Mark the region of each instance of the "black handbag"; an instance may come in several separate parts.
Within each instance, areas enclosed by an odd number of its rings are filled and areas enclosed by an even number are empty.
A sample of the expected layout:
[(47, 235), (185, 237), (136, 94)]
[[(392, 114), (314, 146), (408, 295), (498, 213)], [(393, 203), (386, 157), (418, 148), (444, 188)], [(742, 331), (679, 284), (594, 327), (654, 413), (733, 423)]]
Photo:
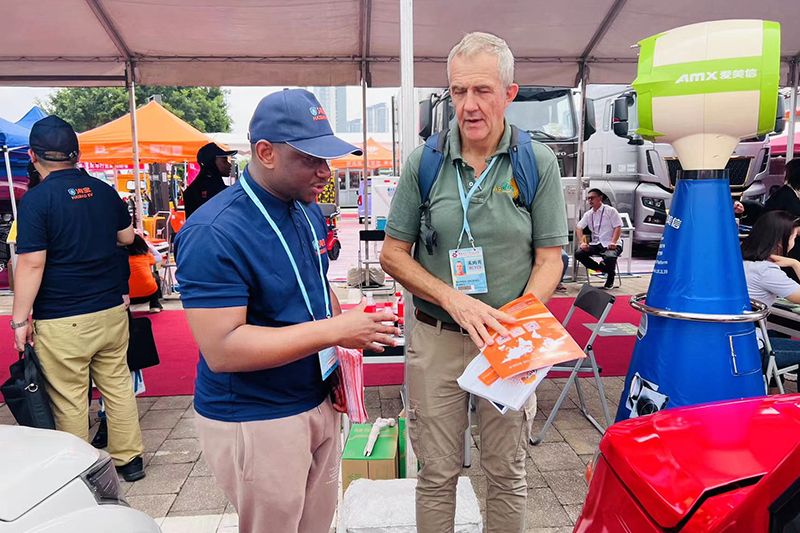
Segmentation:
[(56, 429), (54, 418), (49, 397), (46, 390), (43, 373), (39, 361), (33, 348), (30, 344), (26, 344), (25, 351), (19, 354), (19, 360), (10, 366), (10, 378), (0, 386), (0, 391), (15, 419), (20, 425), (45, 429)]
[(133, 318), (131, 314), (129, 317), (129, 331), (130, 335), (127, 356), (128, 365), (131, 372), (158, 365), (160, 361), (152, 329), (152, 322), (146, 317)]

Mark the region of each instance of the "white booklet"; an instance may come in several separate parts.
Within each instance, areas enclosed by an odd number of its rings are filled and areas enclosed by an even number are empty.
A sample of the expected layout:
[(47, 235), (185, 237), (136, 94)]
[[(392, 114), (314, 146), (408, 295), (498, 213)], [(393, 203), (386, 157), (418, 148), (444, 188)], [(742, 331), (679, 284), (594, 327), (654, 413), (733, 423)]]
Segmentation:
[(504, 414), (509, 408), (517, 412), (522, 408), (544, 378), (552, 366), (548, 366), (516, 375), (502, 380), (483, 354), (479, 354), (467, 367), (457, 381), (460, 387), (466, 391), (491, 401), (500, 412)]

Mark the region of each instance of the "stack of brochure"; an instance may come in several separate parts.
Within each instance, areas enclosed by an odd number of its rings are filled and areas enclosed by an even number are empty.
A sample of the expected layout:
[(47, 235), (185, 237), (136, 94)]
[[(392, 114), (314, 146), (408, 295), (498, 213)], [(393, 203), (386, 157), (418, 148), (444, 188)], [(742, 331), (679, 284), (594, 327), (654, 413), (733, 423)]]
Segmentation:
[(367, 422), (368, 416), (364, 402), (363, 359), (362, 351), (337, 347), (337, 356), (339, 363), (338, 371), (339, 379), (336, 385), (339, 390), (339, 397), (345, 399), (347, 408), (347, 414), (351, 422), (359, 424)]
[(507, 325), (510, 335), (505, 337), (493, 332), (494, 345), (484, 347), (476, 358), (471, 362), (458, 380), (459, 386), (464, 390), (488, 400), (504, 414), (509, 409), (517, 411), (524, 406), (553, 365), (586, 357), (585, 353), (553, 315), (535, 296), (527, 294), (505, 305), (500, 310), (516, 318), (516, 323)]

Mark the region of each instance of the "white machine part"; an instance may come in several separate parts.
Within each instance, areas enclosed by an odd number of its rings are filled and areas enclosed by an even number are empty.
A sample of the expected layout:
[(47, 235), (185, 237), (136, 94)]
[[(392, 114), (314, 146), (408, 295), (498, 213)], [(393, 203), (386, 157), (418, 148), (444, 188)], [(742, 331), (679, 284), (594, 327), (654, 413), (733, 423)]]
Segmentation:
[(393, 418), (386, 419), (384, 418), (377, 418), (375, 423), (373, 425), (364, 450), (364, 457), (370, 457), (375, 444), (382, 428), (387, 427), (394, 427), (397, 421)]

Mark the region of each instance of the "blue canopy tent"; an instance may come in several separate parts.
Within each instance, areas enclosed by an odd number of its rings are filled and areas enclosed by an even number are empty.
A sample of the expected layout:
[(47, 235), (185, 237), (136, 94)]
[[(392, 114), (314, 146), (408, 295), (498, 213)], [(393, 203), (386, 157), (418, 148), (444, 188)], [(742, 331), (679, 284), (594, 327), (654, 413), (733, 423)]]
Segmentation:
[[(3, 152), (5, 161), (5, 172), (8, 185), (9, 196), (13, 218), (16, 219), (16, 198), (26, 191), (25, 184), (21, 182), (25, 179), (28, 160), (27, 152), (30, 129), (0, 118), (0, 146)], [(14, 176), (20, 178), (19, 182), (15, 184)]]
[(33, 124), (39, 120), (48, 116), (46, 112), (37, 106), (33, 106), (21, 119), (16, 122), (16, 125), (23, 127), (29, 130), (32, 128)]

